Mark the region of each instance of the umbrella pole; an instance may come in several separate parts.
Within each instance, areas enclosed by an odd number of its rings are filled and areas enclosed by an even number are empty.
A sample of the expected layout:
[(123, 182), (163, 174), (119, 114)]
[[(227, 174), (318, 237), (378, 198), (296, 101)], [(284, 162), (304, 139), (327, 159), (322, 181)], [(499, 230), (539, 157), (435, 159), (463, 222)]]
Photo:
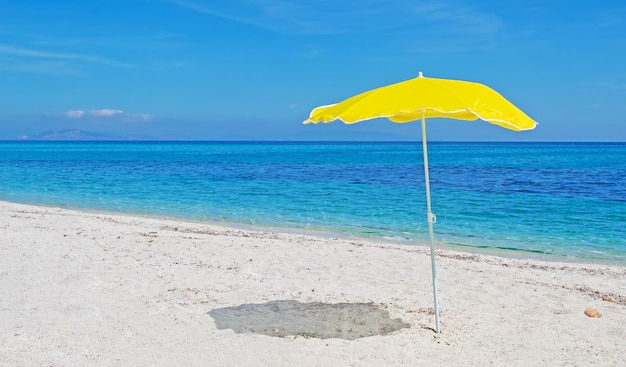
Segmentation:
[(433, 225), (436, 220), (435, 216), (431, 210), (430, 185), (429, 180), (428, 157), (427, 149), (426, 126), (424, 111), (422, 111), (422, 129), (423, 151), (425, 182), (427, 209), (427, 215), (430, 243), (431, 257), (432, 275), (433, 285), (434, 307), (436, 327), (435, 329), (436, 333), (440, 333), (440, 327), (438, 305), (436, 278), (437, 278), (436, 272), (435, 251)]

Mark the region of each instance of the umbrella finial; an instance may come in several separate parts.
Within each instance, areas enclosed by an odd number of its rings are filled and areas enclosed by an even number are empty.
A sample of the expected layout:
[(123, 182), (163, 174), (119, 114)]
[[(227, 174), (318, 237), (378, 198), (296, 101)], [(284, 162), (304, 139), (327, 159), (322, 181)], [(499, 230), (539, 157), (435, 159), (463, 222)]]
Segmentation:
[(422, 78), (423, 76), (423, 74), (420, 70), (418, 73), (418, 78)]

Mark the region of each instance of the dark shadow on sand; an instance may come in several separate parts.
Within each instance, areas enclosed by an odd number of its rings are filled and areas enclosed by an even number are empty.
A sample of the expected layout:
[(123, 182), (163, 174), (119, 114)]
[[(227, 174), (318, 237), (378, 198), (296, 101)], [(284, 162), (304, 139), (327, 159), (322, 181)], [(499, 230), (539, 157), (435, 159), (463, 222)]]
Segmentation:
[(389, 312), (372, 303), (340, 303), (336, 304), (318, 303), (302, 303), (290, 300), (278, 300), (260, 304), (248, 304), (211, 310), (208, 314), (214, 319), (218, 329), (231, 329), (237, 333), (250, 333), (266, 335), (276, 337), (297, 336), (326, 339), (331, 338), (337, 338), (352, 340), (375, 335), (385, 335), (403, 328), (410, 328), (409, 324), (405, 323), (400, 319), (391, 319)]

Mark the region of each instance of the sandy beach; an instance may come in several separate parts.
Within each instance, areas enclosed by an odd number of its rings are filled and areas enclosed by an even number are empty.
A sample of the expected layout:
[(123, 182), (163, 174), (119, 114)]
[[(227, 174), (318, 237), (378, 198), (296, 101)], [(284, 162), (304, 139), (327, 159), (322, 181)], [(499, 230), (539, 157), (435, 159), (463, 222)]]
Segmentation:
[[(546, 262), (438, 250), (437, 265), (442, 334), (433, 333), (434, 323), (430, 259), (427, 247), (399, 245), (237, 229), (197, 223), (85, 212), (0, 202), (0, 366), (444, 366), (589, 366), (623, 366), (626, 349), (626, 267), (613, 265)], [(590, 307), (600, 311), (602, 318), (587, 317), (583, 312)]]

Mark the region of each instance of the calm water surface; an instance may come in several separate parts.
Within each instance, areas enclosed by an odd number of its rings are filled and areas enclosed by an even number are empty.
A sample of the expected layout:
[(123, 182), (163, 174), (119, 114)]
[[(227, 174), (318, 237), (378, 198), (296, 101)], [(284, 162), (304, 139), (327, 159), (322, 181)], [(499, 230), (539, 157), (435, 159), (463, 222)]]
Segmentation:
[[(347, 143), (127, 142), (0, 142), (0, 200), (24, 203), (127, 213), (325, 233), (345, 237), (363, 237), (410, 243), (423, 243), (428, 240), (421, 144), (403, 143)], [(433, 209), (437, 217), (435, 235), (439, 246), (503, 252), (514, 255), (546, 257), (552, 259), (582, 259), (626, 263), (626, 144), (470, 143), (433, 143), (428, 146)]]

